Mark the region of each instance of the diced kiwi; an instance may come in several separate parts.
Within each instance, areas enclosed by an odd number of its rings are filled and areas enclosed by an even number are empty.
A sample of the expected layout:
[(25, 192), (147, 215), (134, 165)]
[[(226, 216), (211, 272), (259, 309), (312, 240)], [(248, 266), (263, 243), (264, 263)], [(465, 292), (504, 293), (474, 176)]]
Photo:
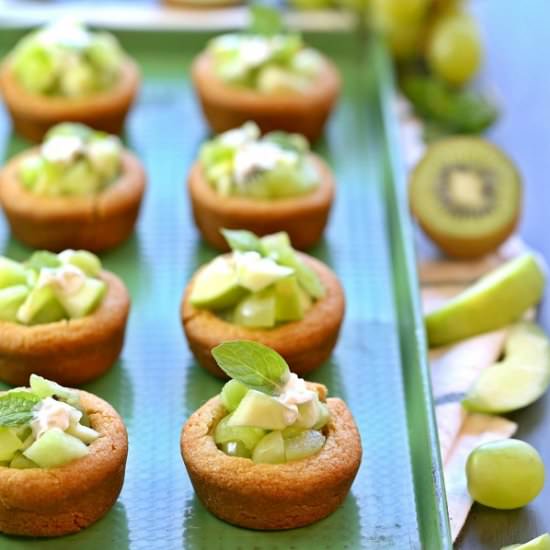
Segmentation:
[(248, 391), (248, 387), (246, 385), (235, 379), (230, 379), (223, 387), (220, 396), (223, 405), (229, 412), (233, 412), (238, 406)]
[(58, 428), (52, 428), (47, 431), (28, 448), (23, 453), (25, 457), (36, 463), (39, 467), (48, 468), (57, 467), (68, 463), (76, 459), (86, 456), (89, 451), (88, 447), (79, 439), (66, 433)]
[(35, 287), (28, 295), (26, 299), (20, 307), (17, 313), (17, 319), (20, 323), (28, 325), (35, 324), (40, 324), (58, 321), (66, 317), (65, 311), (57, 299), (52, 289), (48, 287)]
[(235, 324), (241, 325), (247, 327), (270, 328), (275, 325), (276, 318), (275, 313), (276, 307), (275, 292), (271, 287), (263, 291), (252, 294), (240, 301), (235, 308), (233, 320)]
[(326, 440), (325, 436), (317, 430), (306, 430), (295, 437), (286, 439), (284, 441), (286, 461), (292, 461), (306, 458), (315, 454), (321, 450)]
[(5, 427), (0, 427), (0, 461), (11, 461), (16, 453), (22, 446), (22, 441), (18, 438), (13, 429)]
[(285, 441), (280, 431), (273, 431), (264, 436), (256, 446), (252, 455), (252, 460), (256, 463), (280, 464), (285, 462)]
[(237, 408), (228, 421), (228, 426), (234, 427), (241, 426), (255, 427), (270, 430), (281, 430), (295, 422), (297, 415), (293, 411), (276, 399), (259, 391), (250, 389), (247, 393)]
[(106, 291), (107, 287), (105, 282), (101, 280), (92, 278), (86, 278), (82, 287), (77, 293), (65, 293), (56, 289), (54, 291), (57, 298), (72, 320), (84, 317), (94, 311), (101, 301)]
[(0, 257), (0, 289), (16, 285), (27, 284), (27, 273), (25, 268), (22, 264), (4, 257)]
[(517, 224), (521, 203), (522, 188), (519, 173), (510, 158), (494, 145), (481, 138), (463, 136), (440, 140), (429, 146), (425, 154), (412, 173), (409, 188), (410, 205), (413, 213), (428, 236), (448, 255), (460, 258), (474, 258), (493, 251), (511, 235)]
[(435, 347), (501, 328), (520, 319), (527, 309), (536, 305), (542, 297), (545, 285), (545, 276), (537, 259), (531, 253), (527, 253), (506, 263), (484, 277), (454, 298), (426, 316), (425, 321), (430, 346)]
[(221, 420), (217, 425), (214, 434), (214, 439), (217, 444), (227, 443), (233, 441), (240, 441), (248, 450), (252, 451), (256, 445), (265, 434), (265, 430), (260, 428), (240, 426), (230, 426), (229, 421), (232, 415), (228, 415)]
[(283, 322), (288, 321), (294, 321), (301, 320), (305, 314), (302, 306), (303, 302), (300, 293), (301, 290), (297, 281), (296, 276), (290, 276), (275, 283), (275, 320)]
[(0, 320), (12, 322), (17, 322), (17, 312), (26, 299), (30, 291), (28, 287), (24, 285), (16, 285), (0, 289)]
[(237, 275), (233, 266), (224, 258), (217, 258), (202, 270), (195, 279), (190, 297), (191, 304), (199, 308), (205, 308), (213, 310), (220, 310), (234, 306), (241, 298), (246, 295), (246, 291), (239, 285)]
[(24, 469), (37, 468), (38, 465), (24, 456), (21, 452), (17, 452), (14, 456), (9, 465), (10, 468), (20, 469)]

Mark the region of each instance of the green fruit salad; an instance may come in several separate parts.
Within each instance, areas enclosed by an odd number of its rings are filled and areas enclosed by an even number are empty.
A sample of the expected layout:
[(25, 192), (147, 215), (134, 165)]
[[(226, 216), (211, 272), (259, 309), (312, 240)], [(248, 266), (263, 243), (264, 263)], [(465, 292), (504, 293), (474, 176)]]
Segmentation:
[(49, 323), (67, 319), (78, 319), (90, 314), (99, 306), (107, 290), (107, 284), (99, 278), (101, 271), (101, 262), (95, 255), (86, 251), (66, 250), (58, 254), (42, 251), (34, 253), (26, 262), (20, 263), (4, 257), (0, 257), (0, 320), (25, 325), (33, 325)]
[(308, 194), (320, 185), (320, 174), (310, 156), (310, 148), (306, 139), (301, 135), (282, 132), (272, 132), (262, 137), (258, 126), (251, 121), (239, 128), (228, 131), (205, 143), (200, 150), (200, 160), (207, 181), (220, 195), (264, 199), (280, 199)]
[(286, 322), (301, 320), (314, 302), (324, 296), (325, 290), (318, 276), (300, 257), (292, 247), (287, 234), (283, 232), (259, 238), (251, 232), (222, 230), (227, 241), (232, 250), (231, 254), (219, 256), (204, 267), (196, 277), (190, 296), (190, 302), (194, 307), (211, 310), (227, 321), (244, 327), (269, 329)]
[(227, 413), (216, 426), (213, 433), (214, 440), (220, 450), (231, 456), (253, 459), (254, 463), (266, 463), (275, 464), (298, 460), (314, 455), (322, 449), (326, 440), (323, 430), (330, 420), (330, 413), (326, 404), (320, 401), (317, 392), (308, 388), (305, 381), (290, 371), (284, 359), (275, 351), (259, 343), (248, 341), (231, 341), (213, 348), (212, 353), (220, 368), (232, 378), (222, 389), (220, 399)]
[(90, 444), (100, 437), (99, 433), (90, 427), (85, 411), (81, 407), (79, 394), (77, 390), (68, 389), (34, 374), (30, 378), (30, 388), (16, 388), (0, 394), (0, 466), (19, 469), (38, 468), (52, 468), (61, 466), (88, 454)]
[(17, 44), (10, 57), (11, 65), (15, 77), (22, 87), (30, 92), (45, 96), (75, 98), (85, 97), (112, 88), (119, 78), (124, 55), (115, 37), (105, 32), (91, 32), (79, 22), (72, 19), (62, 19), (29, 34)]
[(227, 84), (246, 88), (267, 94), (285, 92), (302, 92), (310, 88), (318, 77), (324, 63), (322, 56), (315, 50), (305, 46), (300, 34), (284, 32), (278, 11), (260, 6), (251, 7), (252, 23), (248, 32), (225, 34), (215, 38), (208, 44), (208, 51), (212, 57), (216, 75)]
[(38, 195), (49, 196), (89, 196), (99, 193), (120, 176), (121, 168), (122, 145), (118, 137), (94, 130), (84, 125), (75, 123), (62, 123), (51, 128), (46, 135), (44, 141), (38, 150), (25, 156), (20, 164), (18, 173), (19, 179), (24, 188)]

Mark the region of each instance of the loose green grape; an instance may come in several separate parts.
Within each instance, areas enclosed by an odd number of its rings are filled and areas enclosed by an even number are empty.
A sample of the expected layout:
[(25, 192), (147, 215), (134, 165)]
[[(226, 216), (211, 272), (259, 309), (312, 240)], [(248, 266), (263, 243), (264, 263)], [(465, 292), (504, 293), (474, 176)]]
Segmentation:
[(314, 430), (307, 430), (294, 437), (285, 440), (285, 455), (287, 461), (299, 460), (313, 455), (320, 451), (324, 444), (326, 439), (325, 436), (318, 431)]
[(472, 452), (467, 461), (466, 470), (469, 492), (473, 499), (489, 507), (500, 509), (512, 509), (525, 506), (535, 498), (543, 488), (545, 475), (544, 465), (538, 452), (531, 445), (519, 440), (512, 439), (491, 442), (481, 445)]
[(462, 85), (472, 78), (480, 67), (482, 56), (482, 47), (479, 32), (474, 20), (470, 15), (463, 14), (454, 14), (441, 18), (434, 27), (428, 45), (428, 61), (431, 68), (438, 76), (453, 85)]
[(221, 392), (221, 400), (224, 407), (230, 412), (232, 412), (236, 409), (248, 390), (247, 386), (236, 380), (232, 379), (225, 384)]
[(243, 444), (248, 450), (252, 451), (256, 445), (263, 437), (266, 433), (266, 431), (260, 428), (244, 426), (228, 426), (228, 421), (232, 415), (228, 415), (217, 424), (214, 434), (214, 439), (216, 444), (223, 444), (233, 441), (237, 441)]

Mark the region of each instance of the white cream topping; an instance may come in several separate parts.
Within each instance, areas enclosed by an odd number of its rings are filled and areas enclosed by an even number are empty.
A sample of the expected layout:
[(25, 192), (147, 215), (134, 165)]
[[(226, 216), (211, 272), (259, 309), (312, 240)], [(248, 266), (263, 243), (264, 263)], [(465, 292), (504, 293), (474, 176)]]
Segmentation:
[(58, 268), (41, 268), (36, 287), (40, 288), (47, 287), (52, 287), (56, 290), (65, 295), (71, 295), (79, 292), (86, 282), (86, 276), (84, 272), (74, 265), (68, 264)]
[(37, 37), (40, 42), (46, 45), (60, 46), (69, 48), (84, 49), (90, 45), (91, 41), (90, 33), (85, 29), (79, 21), (73, 18), (68, 17), (60, 20), (48, 26), (38, 33)]
[(267, 287), (278, 280), (289, 276), (293, 274), (294, 270), (288, 267), (278, 265), (274, 260), (270, 258), (262, 257), (259, 253), (254, 251), (244, 252), (235, 251), (233, 254), (233, 261), (237, 272), (238, 282), (241, 286), (253, 292), (257, 292)]
[(233, 171), (234, 178), (237, 185), (242, 186), (246, 185), (248, 179), (257, 172), (263, 172), (272, 170), (280, 164), (291, 166), (296, 166), (300, 160), (297, 152), (285, 150), (274, 143), (267, 141), (258, 141), (245, 144), (239, 148), (234, 158)]
[[(313, 391), (308, 389), (305, 380), (299, 377), (294, 373), (291, 372), (281, 392), (277, 398), (280, 402), (289, 407), (300, 405), (312, 401), (316, 395)], [(298, 412), (296, 407), (296, 409), (296, 415)]]
[(247, 122), (242, 127), (233, 129), (225, 132), (219, 136), (220, 143), (229, 147), (239, 148), (248, 143), (256, 141), (260, 136), (260, 131), (258, 126), (252, 122)]
[(45, 160), (54, 163), (69, 163), (85, 153), (85, 146), (84, 142), (80, 137), (74, 136), (54, 136), (43, 143), (41, 147), (41, 153)]
[(40, 402), (34, 413), (34, 417), (30, 424), (35, 439), (39, 438), (47, 431), (53, 428), (58, 428), (64, 431), (68, 429), (70, 425), (76, 425), (82, 417), (82, 412), (71, 406), (63, 402), (55, 400), (51, 397), (47, 397)]

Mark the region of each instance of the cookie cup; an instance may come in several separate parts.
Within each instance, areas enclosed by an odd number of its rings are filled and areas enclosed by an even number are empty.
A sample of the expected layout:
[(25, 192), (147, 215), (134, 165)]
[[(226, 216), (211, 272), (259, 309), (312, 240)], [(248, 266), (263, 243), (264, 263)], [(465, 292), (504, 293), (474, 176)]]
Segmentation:
[(118, 80), (111, 89), (81, 98), (72, 98), (45, 96), (30, 92), (20, 85), (12, 70), (9, 56), (0, 67), (0, 89), (17, 133), (29, 140), (37, 142), (41, 141), (48, 129), (61, 122), (79, 122), (109, 133), (120, 134), (127, 114), (138, 92), (140, 80), (139, 67), (127, 56), (122, 64)]
[(212, 55), (207, 51), (203, 51), (194, 61), (192, 67), (192, 79), (202, 107), (203, 112), (210, 126), (215, 133), (219, 133), (242, 126), (246, 121), (255, 121), (264, 133), (271, 131), (278, 130), (302, 134), (311, 142), (316, 141), (321, 136), (326, 122), (340, 94), (341, 81), (337, 68), (326, 57), (318, 76), (304, 92), (281, 92), (268, 94), (225, 83), (216, 75)]
[(181, 439), (181, 451), (184, 462), (198, 497), (210, 512), (224, 521), (246, 528), (266, 530), (277, 530), (301, 527), (315, 522), (329, 515), (339, 507), (348, 493), (359, 467), (362, 453), (359, 433), (349, 410), (343, 401), (337, 398), (330, 398), (325, 401), (331, 413), (331, 420), (323, 430), (326, 437), (325, 445), (317, 454), (304, 459), (283, 464), (256, 464), (250, 459), (230, 457), (216, 447), (213, 436), (216, 425), (227, 413), (218, 396), (211, 399), (191, 416), (183, 428)]
[(18, 173), (20, 165), (26, 157), (37, 152), (35, 148), (13, 158), (0, 172), (0, 203), (5, 212), (13, 235), (22, 242), (33, 248), (60, 251), (70, 248), (100, 252), (114, 247), (126, 240), (133, 232), (145, 190), (146, 182), (145, 172), (139, 160), (130, 151), (124, 150), (121, 157), (122, 171), (118, 179), (96, 195), (80, 197), (54, 197), (38, 195), (25, 189), (19, 180)]
[(192, 168), (188, 180), (188, 188), (195, 222), (205, 240), (214, 247), (223, 251), (228, 250), (228, 246), (220, 230), (224, 228), (231, 229), (245, 229), (261, 236), (283, 231), (287, 232), (294, 248), (305, 249), (311, 247), (320, 239), (327, 223), (335, 192), (335, 185), (331, 171), (325, 162), (317, 155), (311, 154), (311, 158), (320, 176), (320, 185), (307, 195), (271, 200), (242, 197), (226, 197), (219, 195), (206, 178), (201, 163), (197, 162)]
[(108, 403), (92, 394), (80, 391), (81, 403), (89, 417), (91, 427), (100, 433), (101, 437), (89, 446), (89, 454), (63, 466), (49, 469), (35, 468), (19, 470), (0, 466), (0, 532), (8, 534), (37, 537), (52, 537), (78, 532), (104, 516), (117, 500), (123, 484), (128, 447), (127, 433), (120, 416)]
[(34, 373), (67, 386), (77, 386), (97, 378), (109, 369), (119, 357), (123, 345), (127, 318), (130, 306), (130, 300), (126, 288), (120, 279), (110, 272), (102, 272), (101, 277), (107, 284), (107, 291), (99, 307), (91, 314), (86, 317), (30, 326), (0, 320), (0, 380), (15, 386), (22, 386), (28, 383), (30, 375)]
[(300, 254), (300, 258), (316, 272), (325, 288), (325, 296), (313, 304), (302, 320), (286, 323), (271, 329), (248, 328), (227, 322), (212, 311), (196, 308), (189, 301), (195, 279), (198, 273), (194, 276), (185, 291), (180, 310), (183, 327), (190, 348), (200, 365), (218, 377), (227, 378), (225, 374), (217, 365), (211, 353), (212, 348), (226, 341), (245, 339), (257, 341), (273, 349), (283, 356), (292, 371), (301, 376), (318, 367), (329, 358), (337, 341), (345, 310), (344, 292), (335, 274), (323, 263), (307, 255)]

